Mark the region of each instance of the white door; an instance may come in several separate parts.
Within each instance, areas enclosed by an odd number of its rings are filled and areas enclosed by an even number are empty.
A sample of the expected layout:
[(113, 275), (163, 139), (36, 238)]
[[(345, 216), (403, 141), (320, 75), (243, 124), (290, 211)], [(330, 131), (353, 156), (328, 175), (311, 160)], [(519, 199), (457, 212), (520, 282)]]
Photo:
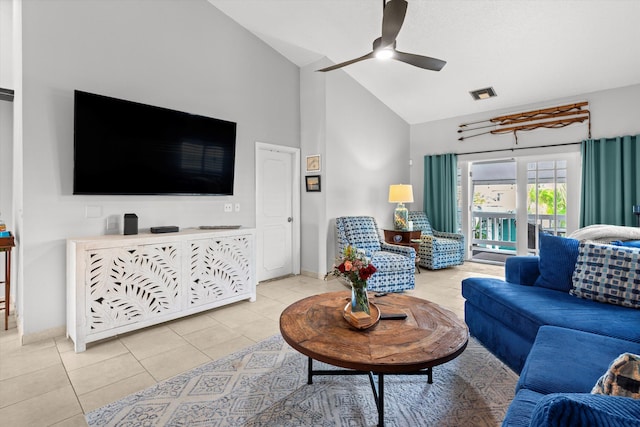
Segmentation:
[(298, 216), (299, 208), (299, 174), (298, 170), (299, 154), (297, 150), (285, 147), (274, 146), (267, 144), (258, 144), (256, 152), (256, 206), (257, 256), (257, 276), (258, 282), (293, 274), (299, 273), (299, 220)]

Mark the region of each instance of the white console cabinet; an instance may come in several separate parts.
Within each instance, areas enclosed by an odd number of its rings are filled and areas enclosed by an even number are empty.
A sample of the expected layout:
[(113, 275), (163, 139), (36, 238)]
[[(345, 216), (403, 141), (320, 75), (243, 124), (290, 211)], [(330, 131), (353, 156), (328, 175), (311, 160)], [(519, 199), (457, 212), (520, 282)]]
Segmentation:
[(100, 237), (67, 239), (67, 335), (73, 340), (76, 352), (84, 352), (87, 343), (246, 299), (252, 301), (256, 300), (255, 249), (255, 229), (240, 229), (232, 230), (210, 230), (188, 229), (178, 233), (98, 236)]

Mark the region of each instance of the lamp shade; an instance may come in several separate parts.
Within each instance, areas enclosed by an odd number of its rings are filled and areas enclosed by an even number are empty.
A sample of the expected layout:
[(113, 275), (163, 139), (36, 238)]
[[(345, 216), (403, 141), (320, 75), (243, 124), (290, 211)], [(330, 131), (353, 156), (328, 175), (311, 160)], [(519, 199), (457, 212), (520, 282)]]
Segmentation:
[(413, 195), (412, 185), (399, 184), (395, 185), (390, 185), (389, 190), (388, 202), (392, 203), (413, 203), (414, 200)]

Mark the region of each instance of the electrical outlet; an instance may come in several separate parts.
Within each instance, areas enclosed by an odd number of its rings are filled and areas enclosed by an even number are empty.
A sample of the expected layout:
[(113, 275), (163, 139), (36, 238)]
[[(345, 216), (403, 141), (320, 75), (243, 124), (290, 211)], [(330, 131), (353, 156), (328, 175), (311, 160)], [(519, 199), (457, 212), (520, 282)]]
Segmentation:
[(236, 203), (235, 206), (235, 212), (239, 212), (240, 210), (240, 203)]
[(224, 208), (224, 212), (231, 212), (233, 211), (233, 207), (232, 203), (225, 203)]

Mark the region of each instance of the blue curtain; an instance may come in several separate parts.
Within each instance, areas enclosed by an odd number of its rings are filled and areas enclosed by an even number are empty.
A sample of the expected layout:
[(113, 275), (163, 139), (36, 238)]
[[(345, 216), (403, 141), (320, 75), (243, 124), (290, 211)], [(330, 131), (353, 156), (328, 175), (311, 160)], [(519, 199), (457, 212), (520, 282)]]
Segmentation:
[(580, 218), (580, 227), (596, 224), (634, 226), (638, 224), (632, 209), (632, 205), (640, 205), (640, 135), (611, 138), (604, 138), (597, 140), (584, 140), (581, 145), (582, 165), (582, 184)]
[(424, 185), (423, 208), (435, 230), (447, 232), (457, 232), (458, 228), (457, 221), (457, 156), (454, 154), (443, 154), (443, 155), (424, 156)]

